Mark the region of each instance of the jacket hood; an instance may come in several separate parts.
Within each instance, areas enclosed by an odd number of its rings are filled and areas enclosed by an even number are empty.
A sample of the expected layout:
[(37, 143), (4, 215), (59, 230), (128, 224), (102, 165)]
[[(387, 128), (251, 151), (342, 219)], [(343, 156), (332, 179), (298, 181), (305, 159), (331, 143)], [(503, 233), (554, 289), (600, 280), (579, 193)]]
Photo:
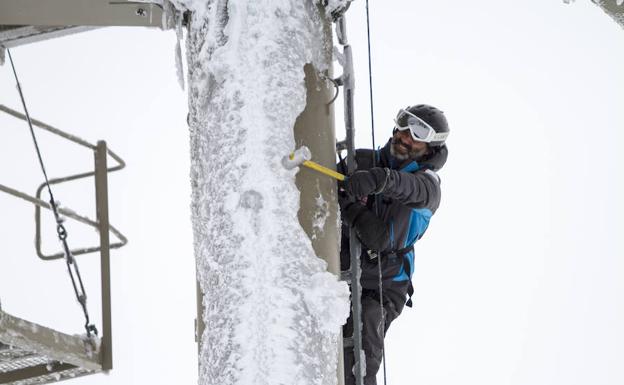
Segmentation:
[(444, 166), (447, 160), (448, 156), (448, 150), (446, 145), (430, 147), (431, 152), (425, 157), (418, 162), (423, 166), (437, 172)]

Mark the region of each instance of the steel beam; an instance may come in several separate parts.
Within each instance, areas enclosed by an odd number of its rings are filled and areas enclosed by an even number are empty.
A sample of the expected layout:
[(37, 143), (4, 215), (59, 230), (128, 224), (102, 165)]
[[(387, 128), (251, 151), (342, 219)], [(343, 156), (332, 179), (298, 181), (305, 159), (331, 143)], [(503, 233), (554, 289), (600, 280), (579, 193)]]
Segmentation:
[(0, 25), (37, 26), (134, 26), (157, 27), (163, 28), (166, 21), (163, 17), (163, 7), (158, 4), (128, 1), (90, 0), (1, 0), (0, 4)]
[(102, 370), (107, 371), (112, 369), (112, 336), (111, 303), (110, 252), (108, 202), (108, 192), (107, 147), (105, 141), (98, 141), (95, 156), (95, 182), (97, 213), (97, 220), (99, 227), (100, 242), (101, 280), (102, 334), (100, 350)]
[[(0, 25), (0, 46), (7, 48), (11, 48), (23, 45), (60, 37), (66, 36), (72, 34), (88, 31), (97, 28), (84, 26), (80, 27), (72, 26), (57, 26), (53, 27), (43, 26), (36, 26), (30, 25), (26, 26)], [(3, 64), (4, 60), (0, 56), (0, 64)], [(0, 7), (2, 6), (0, 2)]]
[[(328, 271), (340, 277), (340, 258), (339, 254), (340, 234), (338, 223), (337, 185), (336, 180), (327, 176), (304, 167), (300, 167), (296, 177), (296, 184), (300, 192), (300, 209), (298, 213), (299, 222), (310, 239), (313, 248), (316, 254), (327, 262)], [(314, 161), (333, 170), (336, 166), (335, 143), (334, 108), (330, 102), (334, 94), (334, 89), (325, 78), (331, 78), (331, 73), (325, 74), (323, 78), (315, 67), (308, 63), (304, 68), (307, 93), (306, 106), (303, 112), (298, 117), (294, 128), (295, 144), (297, 148), (303, 145), (307, 146), (312, 152)], [(338, 349), (337, 378), (337, 384), (344, 384), (343, 351), (340, 343)], [(318, 227), (318, 216), (326, 216), (322, 228)], [(325, 40), (331, 42), (331, 30), (330, 28)], [(331, 47), (331, 43), (326, 46)]]

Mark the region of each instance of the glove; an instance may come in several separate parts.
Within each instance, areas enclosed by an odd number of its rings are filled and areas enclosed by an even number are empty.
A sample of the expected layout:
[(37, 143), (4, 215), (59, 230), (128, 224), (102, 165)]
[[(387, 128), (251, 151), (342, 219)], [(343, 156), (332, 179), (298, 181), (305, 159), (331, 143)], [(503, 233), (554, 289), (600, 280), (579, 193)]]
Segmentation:
[(347, 205), (352, 202), (353, 202), (353, 199), (346, 190), (346, 177), (345, 180), (340, 181), (339, 179), (337, 182), (337, 191), (338, 203), (340, 207), (341, 210), (344, 210)]
[(390, 172), (388, 168), (382, 168), (376, 167), (369, 170), (357, 171), (347, 178), (344, 184), (345, 185), (345, 189), (349, 194), (358, 198), (365, 197), (371, 194), (378, 194), (382, 192), (386, 185)]
[(341, 207), (342, 211), (342, 217), (344, 221), (351, 226), (354, 226), (356, 221), (364, 212), (368, 210), (367, 207), (358, 202), (350, 202)]

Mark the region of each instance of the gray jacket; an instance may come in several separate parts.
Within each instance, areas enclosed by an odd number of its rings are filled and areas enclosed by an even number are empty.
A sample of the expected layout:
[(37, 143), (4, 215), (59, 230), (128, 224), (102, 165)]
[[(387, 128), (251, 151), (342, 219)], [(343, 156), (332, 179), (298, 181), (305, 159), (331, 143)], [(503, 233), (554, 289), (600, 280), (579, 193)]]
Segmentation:
[[(414, 253), (413, 246), (423, 235), (427, 229), (431, 218), (440, 205), (440, 179), (436, 173), (444, 164), (448, 153), (446, 146), (438, 147), (434, 153), (419, 163), (409, 160), (400, 162), (390, 154), (390, 141), (381, 149), (376, 151), (370, 150), (356, 150), (357, 170), (367, 170), (373, 168), (373, 155), (375, 159), (375, 167), (388, 168), (386, 183), (382, 191), (378, 194), (369, 196), (366, 203), (367, 210), (363, 215), (359, 215), (353, 226), (363, 247), (361, 284), (364, 290), (378, 290), (378, 271), (377, 260), (381, 260), (384, 296), (393, 301), (399, 312), (405, 303), (406, 294), (411, 295), (411, 277), (414, 270)], [(343, 271), (349, 268), (349, 227), (343, 220), (341, 251), (341, 263)]]

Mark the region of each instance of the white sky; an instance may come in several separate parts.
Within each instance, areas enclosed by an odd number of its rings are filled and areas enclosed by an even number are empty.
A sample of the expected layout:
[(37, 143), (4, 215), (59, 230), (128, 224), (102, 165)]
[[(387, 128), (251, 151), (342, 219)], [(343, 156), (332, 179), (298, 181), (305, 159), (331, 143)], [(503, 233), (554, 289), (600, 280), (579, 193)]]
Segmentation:
[[(566, 5), (557, 0), (443, 2), (389, 1), (371, 3), (377, 144), (383, 144), (389, 135), (396, 109), (425, 101), (446, 111), (452, 130), (449, 161), (442, 172), (444, 200), (417, 252), (414, 309), (407, 309), (391, 328), (387, 339), (388, 381), (392, 385), (509, 384), (612, 385), (624, 383), (624, 312), (623, 247), (618, 237), (624, 215), (621, 153), (624, 91), (624, 31), (590, 1)], [(126, 169), (110, 176), (110, 220), (131, 239), (127, 247), (113, 252), (113, 313), (115, 369), (110, 373), (72, 381), (76, 384), (144, 384), (195, 383), (197, 363), (193, 332), (195, 309), (194, 263), (189, 210), (190, 189), (185, 93), (177, 86), (173, 57), (174, 33), (135, 28), (108, 28), (12, 50), (32, 116), (92, 141), (103, 139), (129, 163)], [(0, 297), (5, 311), (70, 333), (81, 333), (82, 316), (73, 296), (63, 262), (39, 262), (33, 249), (34, 226), (32, 206), (3, 194), (0, 198)], [(27, 128), (14, 118), (0, 116), (4, 140), (0, 140), (0, 183), (33, 193), (41, 179)], [(356, 115), (359, 147), (370, 147), (364, 1), (359, 0), (348, 10), (349, 39), (354, 48), (357, 74)], [(85, 170), (91, 166), (89, 154), (41, 133), (42, 151), (52, 177)], [(56, 189), (57, 198), (66, 206), (92, 213), (93, 191), (87, 183)], [(87, 281), (91, 312), (99, 323), (99, 279), (96, 256), (80, 257), (80, 266)], [(0, 103), (19, 109), (19, 100), (8, 65), (0, 68)], [(94, 232), (69, 223), (70, 242), (76, 246), (95, 241)], [(57, 246), (48, 221), (47, 251)]]

